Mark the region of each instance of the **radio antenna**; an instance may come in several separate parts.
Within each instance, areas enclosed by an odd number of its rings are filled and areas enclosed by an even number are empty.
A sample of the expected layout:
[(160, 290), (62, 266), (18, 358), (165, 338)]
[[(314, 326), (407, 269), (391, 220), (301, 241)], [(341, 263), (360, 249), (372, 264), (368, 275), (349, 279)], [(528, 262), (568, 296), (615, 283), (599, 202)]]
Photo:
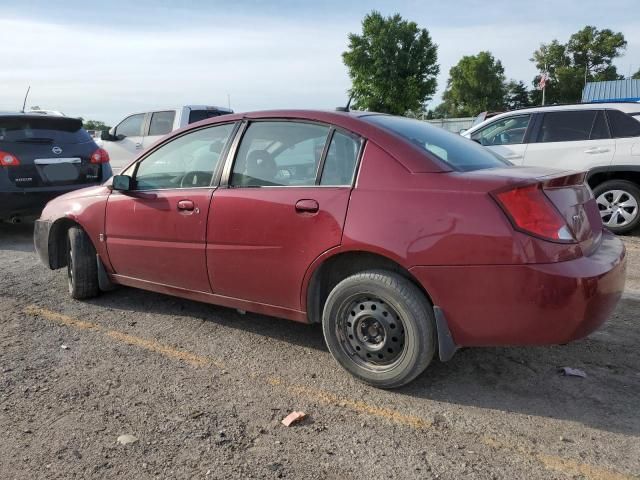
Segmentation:
[(25, 95), (21, 112), (24, 113), (25, 111), (27, 99), (30, 91), (30, 85), (29, 85)]
[(345, 107), (338, 107), (337, 106), (336, 111), (349, 112), (351, 102), (353, 98), (353, 94), (352, 92), (347, 103)]

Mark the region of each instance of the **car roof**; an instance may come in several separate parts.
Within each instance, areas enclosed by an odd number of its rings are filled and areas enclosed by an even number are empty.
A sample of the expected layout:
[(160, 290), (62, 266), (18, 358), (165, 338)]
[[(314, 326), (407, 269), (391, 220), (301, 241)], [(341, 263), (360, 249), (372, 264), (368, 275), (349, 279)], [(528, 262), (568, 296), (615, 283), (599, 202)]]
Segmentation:
[(512, 116), (531, 113), (538, 113), (554, 111), (585, 110), (593, 110), (616, 109), (626, 113), (640, 113), (640, 102), (592, 102), (590, 103), (566, 104), (550, 105), (524, 108), (502, 113), (487, 119), (480, 123), (468, 129), (466, 133), (478, 130), (486, 125), (502, 118), (506, 118)]
[[(374, 112), (352, 111), (309, 110), (295, 109), (284, 109), (282, 110), (270, 110), (238, 113), (210, 118), (189, 125), (173, 132), (171, 136), (179, 135), (183, 132), (203, 126), (243, 120), (261, 120), (261, 119), (314, 121), (329, 124), (356, 134), (374, 143), (393, 157), (411, 173), (428, 173), (453, 171), (450, 166), (425, 153), (423, 150), (412, 144), (405, 139), (378, 125), (363, 120), (366, 116), (387, 115)], [(425, 122), (428, 127), (436, 129), (440, 127), (431, 126)]]

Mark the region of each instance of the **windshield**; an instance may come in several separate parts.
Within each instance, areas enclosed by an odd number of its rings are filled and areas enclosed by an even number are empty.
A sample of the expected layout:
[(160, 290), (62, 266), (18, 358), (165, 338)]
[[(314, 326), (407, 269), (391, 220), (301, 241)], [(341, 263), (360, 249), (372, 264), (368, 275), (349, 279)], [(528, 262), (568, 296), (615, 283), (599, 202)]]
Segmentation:
[(468, 171), (499, 167), (503, 167), (510, 164), (489, 150), (482, 147), (473, 141), (422, 121), (407, 118), (384, 115), (369, 115), (360, 118), (364, 120), (382, 127), (402, 137), (438, 158), (458, 171)]

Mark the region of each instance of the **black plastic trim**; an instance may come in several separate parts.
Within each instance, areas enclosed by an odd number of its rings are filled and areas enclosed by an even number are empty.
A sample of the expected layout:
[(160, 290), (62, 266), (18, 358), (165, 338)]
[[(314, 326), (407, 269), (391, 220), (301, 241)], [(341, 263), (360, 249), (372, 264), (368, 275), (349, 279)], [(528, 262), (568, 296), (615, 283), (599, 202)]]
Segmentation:
[(438, 341), (439, 357), (442, 362), (446, 362), (450, 360), (460, 347), (455, 343), (447, 322), (446, 317), (442, 309), (437, 306), (433, 307), (436, 322), (436, 326)]

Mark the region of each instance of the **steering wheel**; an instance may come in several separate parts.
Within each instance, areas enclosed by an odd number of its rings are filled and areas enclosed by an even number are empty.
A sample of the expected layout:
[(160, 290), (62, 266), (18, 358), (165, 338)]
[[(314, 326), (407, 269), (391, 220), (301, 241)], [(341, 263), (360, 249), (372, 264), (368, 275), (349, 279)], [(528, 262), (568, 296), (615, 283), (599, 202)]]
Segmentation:
[(210, 185), (212, 177), (212, 173), (204, 171), (190, 171), (185, 174), (182, 178), (180, 182), (180, 188), (187, 188), (206, 187)]

